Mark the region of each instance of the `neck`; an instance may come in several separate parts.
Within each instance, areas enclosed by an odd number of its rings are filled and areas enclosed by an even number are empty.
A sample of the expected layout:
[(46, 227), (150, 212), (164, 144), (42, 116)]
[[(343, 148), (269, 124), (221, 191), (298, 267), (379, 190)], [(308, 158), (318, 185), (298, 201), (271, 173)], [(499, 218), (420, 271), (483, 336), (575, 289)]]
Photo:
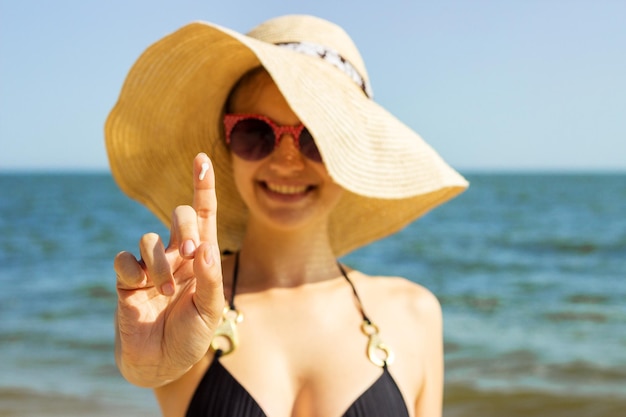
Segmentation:
[(250, 223), (240, 251), (239, 281), (242, 285), (256, 287), (292, 287), (326, 280), (338, 277), (340, 273), (335, 256), (331, 248), (326, 227), (316, 227), (309, 230), (288, 231), (268, 231), (264, 227)]

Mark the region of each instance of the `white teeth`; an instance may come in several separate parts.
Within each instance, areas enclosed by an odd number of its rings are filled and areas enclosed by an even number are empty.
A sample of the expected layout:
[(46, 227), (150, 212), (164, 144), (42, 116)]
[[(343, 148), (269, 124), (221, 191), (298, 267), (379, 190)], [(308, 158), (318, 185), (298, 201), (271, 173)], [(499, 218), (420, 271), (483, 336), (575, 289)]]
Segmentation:
[(298, 194), (303, 193), (307, 190), (307, 186), (284, 185), (267, 183), (267, 186), (270, 191), (282, 194), (290, 195), (291, 194)]

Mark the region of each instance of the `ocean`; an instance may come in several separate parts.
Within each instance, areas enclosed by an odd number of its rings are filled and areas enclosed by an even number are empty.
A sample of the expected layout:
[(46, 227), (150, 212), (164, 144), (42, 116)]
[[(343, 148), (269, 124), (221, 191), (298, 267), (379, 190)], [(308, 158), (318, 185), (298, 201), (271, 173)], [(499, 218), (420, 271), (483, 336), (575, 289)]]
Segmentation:
[[(369, 274), (402, 275), (427, 287), (441, 300), (444, 316), (446, 376), (444, 416), (626, 416), (626, 174), (569, 174), (465, 173), (472, 185), (466, 193), (425, 216), (399, 233), (346, 256), (342, 261)], [(135, 251), (139, 237), (148, 230), (167, 235), (167, 231), (146, 209), (122, 195), (109, 174), (2, 173), (0, 181), (0, 416), (68, 416), (93, 415), (158, 416), (158, 408), (150, 391), (129, 385), (118, 373), (113, 356), (113, 313), (116, 301), (112, 260), (119, 250)]]

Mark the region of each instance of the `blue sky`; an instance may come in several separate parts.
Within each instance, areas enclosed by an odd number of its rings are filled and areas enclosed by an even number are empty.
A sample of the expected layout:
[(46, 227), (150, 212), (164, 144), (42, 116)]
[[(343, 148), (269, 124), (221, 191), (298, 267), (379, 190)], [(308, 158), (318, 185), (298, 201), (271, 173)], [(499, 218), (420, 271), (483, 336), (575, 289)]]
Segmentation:
[(71, 0), (0, 0), (0, 170), (108, 170), (103, 138), (103, 122), (114, 103), (131, 64), (147, 46), (164, 35), (193, 20), (207, 20), (244, 32), (267, 18), (288, 13), (308, 13), (326, 18), (343, 26), (357, 43), (368, 66), (376, 100), (423, 136), (449, 163), (462, 170), (626, 170), (626, 0), (444, 0), (440, 1), (390, 0), (385, 1), (321, 0), (284, 1), (270, 0), (171, 0)]

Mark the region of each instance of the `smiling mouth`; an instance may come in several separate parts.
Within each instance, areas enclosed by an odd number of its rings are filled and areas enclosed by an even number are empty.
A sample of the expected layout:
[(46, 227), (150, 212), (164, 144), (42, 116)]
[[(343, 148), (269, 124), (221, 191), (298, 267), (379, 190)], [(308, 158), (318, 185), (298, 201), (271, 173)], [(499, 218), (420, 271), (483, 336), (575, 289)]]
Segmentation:
[(296, 195), (305, 193), (312, 187), (304, 185), (287, 185), (281, 184), (263, 183), (266, 189), (274, 193), (285, 195)]

